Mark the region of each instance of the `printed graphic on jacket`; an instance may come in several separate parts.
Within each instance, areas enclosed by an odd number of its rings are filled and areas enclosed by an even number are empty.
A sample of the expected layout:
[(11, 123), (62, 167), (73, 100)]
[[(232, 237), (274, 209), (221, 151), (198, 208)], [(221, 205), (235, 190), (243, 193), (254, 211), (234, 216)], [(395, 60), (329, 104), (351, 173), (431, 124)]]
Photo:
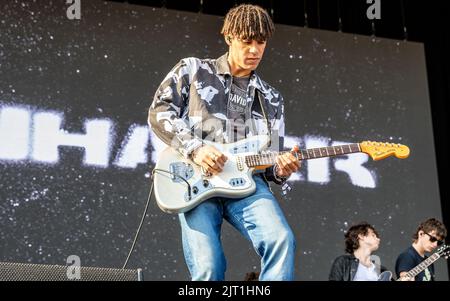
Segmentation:
[[(280, 93), (260, 78), (256, 72), (252, 72), (248, 80), (248, 87), (244, 95), (234, 96), (229, 107), (228, 99), (233, 81), (226, 53), (217, 59), (202, 59), (191, 57), (185, 58), (175, 65), (162, 82), (155, 93), (153, 101), (149, 109), (148, 122), (154, 132), (163, 142), (179, 151), (185, 158), (189, 158), (192, 151), (203, 145), (203, 140), (209, 140), (222, 143), (229, 143), (226, 126), (229, 119), (233, 119), (236, 132), (239, 136), (271, 135), (270, 151), (284, 151), (284, 110), (283, 99)], [(261, 99), (270, 126), (267, 126), (266, 119), (256, 105)], [(236, 121), (241, 119), (246, 121), (247, 128), (243, 131), (242, 127), (236, 127)], [(274, 179), (273, 173), (273, 168), (269, 168), (266, 172), (268, 181)], [(245, 97), (246, 103), (242, 117), (242, 110), (244, 102), (242, 97)], [(231, 112), (232, 118), (227, 116)], [(274, 182), (281, 183), (281, 181), (274, 180)]]

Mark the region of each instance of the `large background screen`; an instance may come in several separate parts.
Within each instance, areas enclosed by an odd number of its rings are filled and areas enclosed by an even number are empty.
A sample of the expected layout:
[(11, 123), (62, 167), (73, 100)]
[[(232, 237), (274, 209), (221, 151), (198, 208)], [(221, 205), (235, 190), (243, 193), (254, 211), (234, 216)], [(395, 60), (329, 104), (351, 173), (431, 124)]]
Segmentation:
[[(205, 15), (98, 1), (82, 1), (81, 20), (68, 20), (65, 2), (2, 1), (0, 37), (0, 261), (65, 264), (67, 256), (78, 255), (83, 266), (122, 267), (130, 248), (146, 202), (150, 186), (150, 172), (163, 145), (146, 125), (147, 111), (156, 88), (170, 70), (181, 58), (190, 56), (216, 58), (228, 49), (219, 33), (223, 18)], [(278, 187), (272, 186), (297, 238), (296, 280), (326, 280), (333, 260), (344, 252), (344, 233), (351, 224), (361, 221), (372, 223), (381, 234), (381, 246), (377, 254), (388, 269), (394, 270), (396, 256), (411, 244), (411, 237), (419, 222), (428, 217), (441, 218), (423, 44), (278, 25), (258, 71), (261, 77), (281, 91), (286, 101), (286, 148), (297, 144), (305, 148), (368, 140), (401, 143), (410, 146), (411, 156), (404, 160), (390, 158), (375, 162), (363, 153), (304, 162), (301, 170), (290, 179), (291, 191), (284, 198)], [(152, 200), (141, 234), (129, 263), (128, 268), (143, 268), (145, 280), (189, 280), (189, 274), (184, 262), (177, 216), (163, 213)], [(225, 223), (223, 230), (223, 243), (228, 261), (226, 279), (243, 280), (246, 273), (260, 270), (259, 258), (249, 243)], [(445, 263), (437, 262), (437, 278), (448, 279)]]

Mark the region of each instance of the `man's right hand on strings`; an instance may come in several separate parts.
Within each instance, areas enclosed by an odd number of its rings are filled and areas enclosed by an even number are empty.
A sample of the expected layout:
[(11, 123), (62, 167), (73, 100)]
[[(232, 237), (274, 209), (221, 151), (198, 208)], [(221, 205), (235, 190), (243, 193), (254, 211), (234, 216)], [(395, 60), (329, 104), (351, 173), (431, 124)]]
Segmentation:
[(228, 158), (222, 153), (214, 147), (210, 145), (205, 145), (198, 148), (192, 153), (192, 158), (194, 162), (208, 172), (213, 175), (217, 174), (223, 170), (224, 165)]

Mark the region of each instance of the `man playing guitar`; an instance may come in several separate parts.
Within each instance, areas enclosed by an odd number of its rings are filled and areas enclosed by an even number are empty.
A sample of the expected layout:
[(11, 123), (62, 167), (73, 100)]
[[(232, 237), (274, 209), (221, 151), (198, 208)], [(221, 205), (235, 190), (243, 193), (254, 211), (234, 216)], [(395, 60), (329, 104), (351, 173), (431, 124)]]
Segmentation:
[(425, 269), (413, 278), (408, 277), (407, 273), (426, 259), (425, 253), (433, 252), (438, 246), (442, 244), (446, 236), (447, 232), (445, 225), (433, 217), (422, 222), (417, 229), (413, 236), (413, 242), (410, 247), (398, 256), (395, 268), (397, 276), (400, 280), (421, 281), (434, 281), (434, 267), (432, 264)]
[[(214, 146), (204, 144), (203, 140), (207, 138), (227, 143), (237, 141), (246, 137), (265, 133), (278, 139), (272, 139), (272, 149), (283, 150), (284, 124), (284, 105), (282, 95), (259, 77), (255, 71), (263, 56), (267, 41), (274, 31), (274, 25), (268, 13), (259, 6), (243, 4), (232, 9), (226, 15), (222, 30), (229, 52), (217, 59), (186, 58), (181, 60), (166, 77), (158, 88), (149, 111), (149, 122), (155, 134), (167, 144), (178, 150), (185, 158), (189, 158), (201, 167), (207, 173), (215, 175), (221, 172), (228, 158)], [(182, 241), (185, 258), (192, 280), (225, 280), (226, 261), (221, 242), (221, 228), (224, 218), (251, 242), (255, 250), (261, 258), (261, 272), (258, 280), (294, 280), (295, 238), (278, 203), (270, 189), (267, 181), (283, 184), (290, 175), (299, 169), (300, 161), (288, 152), (277, 156), (276, 160), (277, 164), (253, 176), (257, 190), (251, 195), (240, 199), (220, 197), (215, 197), (203, 202), (189, 211), (178, 214), (182, 232)]]

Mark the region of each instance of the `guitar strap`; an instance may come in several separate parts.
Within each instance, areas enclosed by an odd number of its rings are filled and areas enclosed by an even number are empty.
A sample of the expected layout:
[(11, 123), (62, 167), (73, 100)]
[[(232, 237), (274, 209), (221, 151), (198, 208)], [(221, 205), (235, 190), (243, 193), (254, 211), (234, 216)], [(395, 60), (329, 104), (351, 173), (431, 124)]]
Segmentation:
[(269, 147), (271, 146), (271, 124), (269, 120), (268, 119), (265, 108), (262, 101), (263, 96), (262, 96), (260, 91), (258, 89), (256, 92), (256, 97), (258, 98), (262, 113), (264, 117), (268, 132), (269, 140), (268, 148)]
[[(269, 120), (268, 119), (265, 108), (262, 101), (263, 96), (262, 96), (260, 91), (257, 90), (256, 93), (265, 120), (268, 131), (269, 140), (268, 147), (270, 147), (272, 142), (271, 137), (271, 124)], [(285, 181), (282, 185), (282, 197), (285, 198), (287, 197), (287, 193), (292, 190), (292, 187)], [(263, 172), (263, 176), (266, 182), (268, 183), (268, 181), (265, 175)], [(272, 193), (274, 192), (270, 189), (270, 185), (269, 184), (269, 188)]]

